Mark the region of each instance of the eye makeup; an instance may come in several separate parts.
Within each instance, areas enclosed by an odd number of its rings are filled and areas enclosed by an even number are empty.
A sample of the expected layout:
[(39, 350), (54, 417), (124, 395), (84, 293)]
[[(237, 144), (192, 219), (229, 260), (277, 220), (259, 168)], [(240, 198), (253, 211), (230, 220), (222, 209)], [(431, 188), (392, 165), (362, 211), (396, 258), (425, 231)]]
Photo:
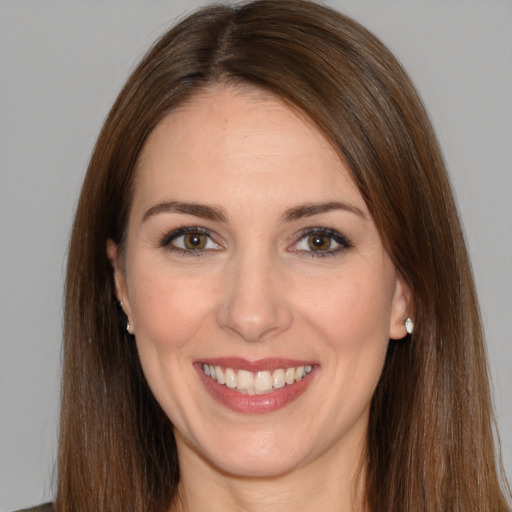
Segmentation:
[(160, 237), (159, 245), (157, 246), (184, 256), (200, 256), (212, 251), (219, 251), (223, 247), (215, 242), (211, 231), (207, 228), (196, 226), (190, 226), (188, 227), (181, 227), (173, 230)]
[(335, 230), (323, 227), (311, 227), (301, 231), (294, 237), (296, 241), (288, 248), (288, 252), (294, 252), (307, 257), (321, 257), (336, 256), (352, 247), (352, 243), (346, 236)]
[[(339, 255), (352, 247), (352, 243), (345, 235), (334, 229), (317, 226), (304, 229), (292, 236), (293, 243), (287, 247), (287, 251), (305, 257), (323, 257)], [(183, 226), (166, 233), (160, 236), (157, 246), (183, 256), (201, 256), (211, 252), (220, 251), (224, 248), (215, 240), (219, 238), (209, 229), (198, 226)]]

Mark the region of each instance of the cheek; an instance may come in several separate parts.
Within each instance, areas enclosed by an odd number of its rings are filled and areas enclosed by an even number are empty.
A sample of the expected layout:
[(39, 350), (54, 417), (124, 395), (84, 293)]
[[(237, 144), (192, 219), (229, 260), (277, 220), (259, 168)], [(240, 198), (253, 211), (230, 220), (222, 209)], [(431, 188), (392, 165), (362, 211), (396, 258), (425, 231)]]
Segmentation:
[(355, 424), (368, 408), (382, 371), (389, 342), (389, 331), (392, 297), (392, 285), (381, 276), (373, 276), (368, 273), (349, 278), (331, 280), (326, 288), (328, 292), (320, 292), (317, 286), (302, 303), (302, 310), (306, 312), (309, 331), (317, 336), (318, 345), (323, 347), (324, 372), (332, 387), (333, 392), (323, 394), (318, 401), (318, 407), (324, 407), (333, 425), (337, 425), (341, 433), (351, 426)]
[(154, 268), (152, 272), (140, 272), (131, 284), (130, 301), (135, 332), (138, 342), (142, 348), (148, 343), (158, 350), (172, 351), (180, 348), (193, 338), (195, 333), (204, 326), (203, 318), (209, 306), (206, 299), (212, 294), (205, 282), (201, 280), (186, 279), (178, 275), (172, 275), (168, 272), (158, 270)]
[(144, 374), (155, 397), (173, 423), (182, 429), (187, 429), (183, 417), (193, 399), (183, 387), (183, 383), (190, 379), (191, 361), (202, 342), (211, 338), (210, 324), (205, 321), (206, 310), (212, 309), (204, 298), (212, 295), (203, 280), (190, 279), (170, 274), (168, 270), (151, 265), (144, 266), (140, 265), (129, 286), (131, 311), (133, 318), (138, 355)]
[(367, 343), (373, 343), (379, 341), (388, 342), (393, 290), (392, 284), (381, 275), (377, 275), (367, 272), (342, 277), (329, 279), (327, 283), (317, 283), (317, 286), (309, 288), (307, 293), (302, 294), (301, 307), (311, 322), (330, 339), (332, 343), (340, 348), (353, 349), (360, 349)]

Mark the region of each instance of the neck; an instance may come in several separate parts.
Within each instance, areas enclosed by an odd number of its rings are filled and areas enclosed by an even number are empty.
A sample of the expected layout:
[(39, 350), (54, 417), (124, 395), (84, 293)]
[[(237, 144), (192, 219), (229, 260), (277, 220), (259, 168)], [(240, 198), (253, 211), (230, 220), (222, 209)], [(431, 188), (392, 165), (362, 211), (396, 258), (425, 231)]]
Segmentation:
[(237, 510), (247, 512), (296, 512), (316, 510), (324, 512), (363, 512), (364, 492), (364, 473), (362, 461), (364, 450), (364, 443), (356, 447), (352, 446), (341, 460), (337, 451), (329, 451), (311, 463), (283, 474), (270, 477), (250, 477), (227, 474), (212, 465), (189, 447), (184, 445), (178, 440), (180, 459), (181, 479), (176, 498), (171, 508), (172, 512), (219, 512), (229, 510)]

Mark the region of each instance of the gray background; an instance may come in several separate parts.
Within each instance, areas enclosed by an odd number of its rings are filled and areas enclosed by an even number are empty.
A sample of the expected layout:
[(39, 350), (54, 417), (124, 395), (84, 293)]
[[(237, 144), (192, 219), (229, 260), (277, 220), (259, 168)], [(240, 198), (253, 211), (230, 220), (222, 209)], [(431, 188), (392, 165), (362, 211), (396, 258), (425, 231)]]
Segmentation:
[[(206, 2), (166, 1), (102, 1), (0, 0), (0, 511), (37, 503), (52, 497), (58, 411), (62, 281), (65, 265), (67, 239), (75, 203), (91, 149), (107, 112), (133, 64), (175, 17)], [(512, 267), (512, 3), (508, 0), (333, 0), (326, 2), (355, 17), (382, 38), (398, 56), (412, 76), (429, 109), (445, 153), (461, 211), (476, 276), (486, 330), (506, 469), (512, 475), (512, 373), (509, 368), (512, 354)]]

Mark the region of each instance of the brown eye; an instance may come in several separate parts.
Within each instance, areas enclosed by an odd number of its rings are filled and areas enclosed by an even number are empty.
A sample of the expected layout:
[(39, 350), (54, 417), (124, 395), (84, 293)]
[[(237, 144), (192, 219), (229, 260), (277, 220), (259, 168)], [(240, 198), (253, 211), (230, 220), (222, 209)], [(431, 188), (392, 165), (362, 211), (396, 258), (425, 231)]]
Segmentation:
[(308, 246), (311, 251), (327, 251), (331, 249), (332, 241), (332, 237), (326, 235), (320, 234), (312, 234), (307, 239)]
[(201, 250), (205, 248), (207, 244), (208, 239), (206, 235), (201, 233), (195, 232), (191, 232), (193, 233), (188, 233), (183, 236), (183, 242), (185, 247), (190, 250)]
[(302, 256), (310, 256), (314, 257), (333, 256), (340, 255), (353, 246), (350, 240), (339, 231), (319, 226), (320, 227), (309, 228), (298, 234), (301, 237), (287, 249), (290, 251), (296, 253)]
[(159, 246), (169, 251), (177, 253), (182, 256), (187, 255), (191, 255), (198, 256), (216, 251), (220, 251), (224, 248), (215, 242), (210, 231), (205, 228), (199, 227), (184, 227), (175, 230), (163, 237), (159, 244)]

